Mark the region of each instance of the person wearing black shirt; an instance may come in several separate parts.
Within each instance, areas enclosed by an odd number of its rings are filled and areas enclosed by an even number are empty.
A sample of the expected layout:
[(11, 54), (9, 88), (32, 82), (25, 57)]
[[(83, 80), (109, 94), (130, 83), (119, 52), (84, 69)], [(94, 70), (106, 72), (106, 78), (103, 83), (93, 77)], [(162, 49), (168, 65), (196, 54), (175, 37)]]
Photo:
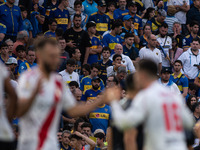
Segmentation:
[(81, 15), (77, 14), (75, 14), (73, 20), (74, 26), (71, 28), (65, 31), (65, 32), (63, 36), (65, 39), (67, 43), (67, 45), (66, 49), (68, 49), (74, 47), (78, 47), (81, 52), (81, 62), (82, 64), (86, 64), (88, 59), (89, 54), (89, 50), (91, 46), (90, 39), (88, 33), (81, 28)]

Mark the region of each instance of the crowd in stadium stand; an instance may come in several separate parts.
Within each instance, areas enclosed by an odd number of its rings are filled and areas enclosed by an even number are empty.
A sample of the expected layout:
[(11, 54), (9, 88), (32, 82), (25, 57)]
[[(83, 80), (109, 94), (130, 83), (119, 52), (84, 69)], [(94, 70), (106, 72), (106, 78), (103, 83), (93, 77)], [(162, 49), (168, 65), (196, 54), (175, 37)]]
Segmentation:
[[(124, 82), (126, 75), (137, 72), (138, 62), (143, 59), (149, 59), (155, 62), (158, 67), (158, 82), (164, 86), (169, 87), (172, 91), (182, 95), (185, 99), (185, 103), (191, 111), (197, 123), (200, 119), (200, 12), (200, 0), (4, 0), (0, 0), (0, 61), (5, 64), (10, 73), (11, 82), (14, 88), (18, 89), (18, 79), (25, 71), (29, 71), (37, 66), (37, 58), (34, 46), (34, 40), (38, 37), (43, 36), (57, 40), (61, 50), (60, 61), (57, 71), (68, 89), (80, 103), (92, 103), (107, 88), (117, 85), (121, 87), (121, 98), (126, 98), (126, 88)], [(112, 115), (110, 105), (103, 104), (95, 110), (89, 113), (86, 117), (72, 118), (64, 111), (60, 114), (60, 127), (57, 134), (60, 150), (80, 149), (85, 150), (93, 149), (98, 150), (112, 148), (112, 123), (111, 125)], [(16, 146), (17, 144), (17, 138), (20, 133), (20, 118), (15, 118), (12, 123), (16, 138)], [(195, 136), (190, 145), (197, 149), (200, 141)]]

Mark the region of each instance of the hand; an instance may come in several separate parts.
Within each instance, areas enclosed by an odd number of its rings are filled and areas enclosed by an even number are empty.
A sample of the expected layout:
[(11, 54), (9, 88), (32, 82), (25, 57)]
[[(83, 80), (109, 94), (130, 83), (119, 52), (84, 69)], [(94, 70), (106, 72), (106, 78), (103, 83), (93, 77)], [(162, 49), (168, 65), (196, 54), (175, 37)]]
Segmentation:
[(119, 87), (116, 86), (111, 88), (106, 89), (103, 95), (103, 96), (102, 100), (105, 101), (103, 102), (108, 104), (115, 100), (120, 100), (121, 96), (121, 91)]
[(67, 46), (72, 47), (70, 48), (75, 47), (76, 47), (76, 43), (74, 43), (71, 41), (67, 43)]

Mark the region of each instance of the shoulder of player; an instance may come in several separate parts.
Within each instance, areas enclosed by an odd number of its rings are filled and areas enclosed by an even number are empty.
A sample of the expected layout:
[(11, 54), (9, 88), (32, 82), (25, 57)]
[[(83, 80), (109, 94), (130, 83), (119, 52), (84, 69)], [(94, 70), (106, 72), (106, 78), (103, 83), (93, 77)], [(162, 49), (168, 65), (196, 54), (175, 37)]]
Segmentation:
[(97, 12), (94, 13), (89, 16), (93, 16), (97, 14)]

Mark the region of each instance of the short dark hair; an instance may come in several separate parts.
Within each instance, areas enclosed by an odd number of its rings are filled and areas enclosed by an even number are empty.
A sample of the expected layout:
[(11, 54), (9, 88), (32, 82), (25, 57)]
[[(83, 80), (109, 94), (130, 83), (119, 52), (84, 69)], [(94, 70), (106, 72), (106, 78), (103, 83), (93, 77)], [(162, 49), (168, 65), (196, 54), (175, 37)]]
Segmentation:
[(200, 39), (198, 37), (194, 37), (196, 38), (193, 38), (192, 42), (195, 41), (197, 41), (200, 45)]
[(158, 76), (157, 75), (158, 69), (157, 70), (157, 65), (151, 60), (147, 59), (143, 59), (139, 61), (139, 66), (138, 70), (143, 71), (144, 71), (150, 75), (154, 77)]
[(74, 87), (79, 88), (79, 84), (75, 81), (71, 81), (70, 83), (69, 81), (69, 85), (68, 83), (69, 87), (76, 86)]
[(160, 28), (165, 27), (163, 28), (168, 28), (168, 24), (164, 22), (164, 23), (161, 24)]
[(134, 81), (135, 83), (134, 78), (134, 74), (132, 73), (130, 74), (128, 74), (125, 80), (125, 89), (126, 91), (130, 91), (135, 90), (135, 86)]
[(57, 21), (55, 19), (51, 18), (50, 20), (49, 18), (48, 25), (51, 25), (54, 21), (57, 25)]
[(4, 47), (8, 47), (8, 44), (4, 42), (0, 45), (0, 49)]
[(105, 51), (109, 51), (110, 55), (111, 53), (111, 49), (108, 47), (103, 47), (102, 52), (103, 53)]
[(77, 0), (74, 2), (74, 6), (81, 5), (82, 7), (82, 1), (78, 0)]
[(105, 137), (106, 136), (102, 133), (101, 132), (97, 133), (93, 136), (100, 139), (104, 139)]
[(199, 108), (200, 102), (196, 102), (198, 103), (194, 103), (192, 106), (192, 112), (195, 112), (195, 110), (198, 106)]
[(196, 90), (197, 92), (198, 88), (197, 85), (192, 82), (190, 82), (188, 86), (188, 89), (192, 90)]
[(100, 70), (100, 65), (96, 63), (93, 63), (91, 66), (91, 71), (94, 67), (95, 68), (99, 70)]
[(182, 67), (183, 65), (181, 60), (176, 60), (174, 63), (174, 64), (177, 63), (181, 64)]
[(82, 65), (82, 70), (83, 68), (89, 72), (90, 75), (91, 71), (91, 68), (89, 64), (86, 64)]
[(195, 26), (196, 25), (200, 26), (198, 25), (200, 24), (196, 21), (192, 21), (189, 25), (191, 27)]
[(113, 61), (115, 61), (117, 57), (121, 57), (122, 60), (122, 56), (118, 54), (115, 54), (113, 57)]
[(112, 25), (112, 28), (110, 29), (114, 30), (114, 29), (119, 27), (122, 26), (123, 26), (122, 20), (118, 19), (114, 21)]
[(73, 18), (74, 19), (76, 18), (74, 17), (80, 18), (82, 16), (79, 14), (75, 14)]
[(77, 131), (79, 123), (84, 122), (86, 122), (81, 118), (80, 118), (76, 120), (74, 124), (74, 131)]
[(55, 32), (56, 34), (56, 36), (61, 36), (62, 37), (64, 33), (64, 30), (61, 28), (57, 28)]
[(75, 134), (71, 134), (69, 137), (70, 140), (73, 138), (77, 140), (81, 140), (83, 139)]
[(23, 6), (20, 6), (20, 8), (21, 12), (26, 11), (28, 10)]
[(66, 65), (76, 65), (76, 61), (73, 59), (71, 58), (67, 60)]
[(131, 37), (134, 37), (134, 34), (132, 33), (126, 33), (124, 37), (124, 39)]
[(115, 2), (109, 2), (107, 6), (107, 7), (111, 7), (109, 6), (114, 5), (115, 8), (116, 6)]
[(22, 51), (26, 52), (26, 50), (25, 46), (21, 45), (18, 45), (16, 48), (16, 52)]
[(90, 123), (86, 122), (85, 122), (81, 125), (81, 129), (85, 128), (83, 127), (89, 127), (92, 131), (92, 125)]
[(42, 36), (40, 38), (39, 36), (36, 40), (34, 44), (36, 51), (38, 50), (42, 50), (47, 44), (49, 44), (53, 46), (57, 46), (58, 44), (56, 40), (55, 39)]

